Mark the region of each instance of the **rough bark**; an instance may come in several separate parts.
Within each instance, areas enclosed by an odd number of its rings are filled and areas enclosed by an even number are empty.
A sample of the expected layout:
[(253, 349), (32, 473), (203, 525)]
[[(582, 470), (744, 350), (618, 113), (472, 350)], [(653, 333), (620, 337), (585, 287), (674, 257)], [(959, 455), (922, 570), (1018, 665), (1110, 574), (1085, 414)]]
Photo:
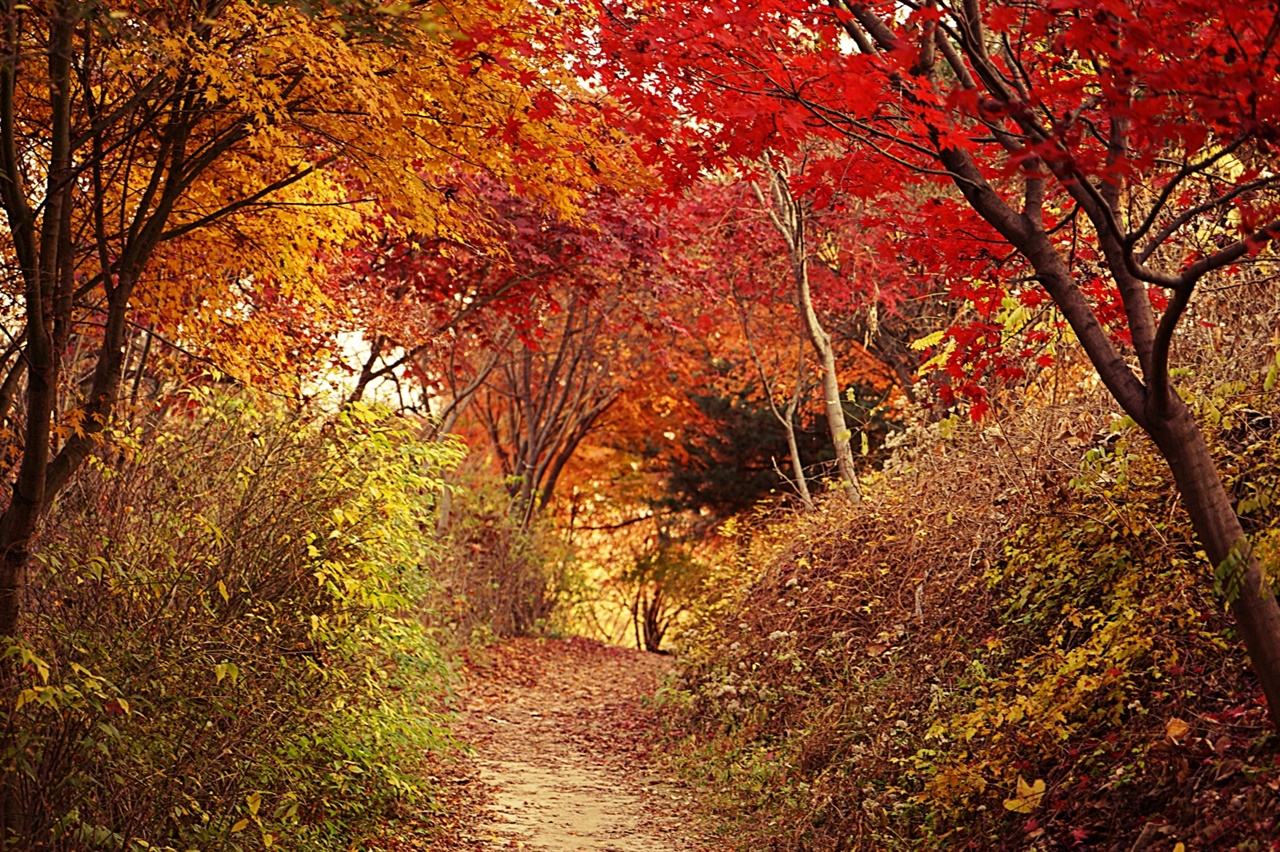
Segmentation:
[(1231, 584), (1235, 598), (1229, 597), (1231, 610), (1266, 698), (1273, 722), (1280, 725), (1277, 715), (1280, 711), (1280, 610), (1265, 573), (1248, 546), (1246, 536), (1202, 434), (1192, 414), (1183, 403), (1175, 398), (1167, 415), (1151, 422), (1148, 430), (1167, 462), (1199, 540), (1212, 566), (1221, 566), (1230, 557), (1240, 561), (1239, 574)]

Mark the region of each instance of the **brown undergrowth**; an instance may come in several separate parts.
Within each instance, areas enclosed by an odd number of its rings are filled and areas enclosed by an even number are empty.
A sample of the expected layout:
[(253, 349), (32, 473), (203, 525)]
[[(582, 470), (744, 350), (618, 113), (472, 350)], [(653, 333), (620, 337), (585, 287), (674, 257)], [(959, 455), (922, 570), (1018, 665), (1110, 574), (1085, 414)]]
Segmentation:
[[(723, 574), (747, 576), (751, 582), (706, 611), (703, 621), (684, 637), (686, 677), (659, 697), (673, 711), (670, 727), (693, 777), (703, 778), (716, 819), (735, 819), (733, 833), (775, 850), (908, 849), (1280, 849), (1278, 752), (1254, 680), (1161, 463), (1142, 437), (1095, 406), (1076, 401), (1071, 409), (1009, 418), (983, 428), (938, 423), (912, 438), (886, 470), (865, 483), (866, 503), (854, 508), (833, 499), (808, 515), (762, 519), (752, 531), (731, 530)], [(1196, 403), (1219, 411), (1213, 440), (1259, 549), (1272, 552), (1277, 516), (1271, 499), (1280, 451), (1274, 415), (1245, 407), (1260, 402), (1230, 391)]]

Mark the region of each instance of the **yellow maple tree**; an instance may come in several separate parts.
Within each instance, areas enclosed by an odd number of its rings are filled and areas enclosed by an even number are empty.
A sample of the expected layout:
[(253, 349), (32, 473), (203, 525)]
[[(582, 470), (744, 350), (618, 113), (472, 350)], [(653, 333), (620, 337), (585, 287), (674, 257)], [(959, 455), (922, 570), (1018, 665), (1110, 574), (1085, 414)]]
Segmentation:
[[(153, 336), (169, 346), (191, 348), (250, 377), (278, 375), (284, 365), (324, 354), (324, 336), (351, 324), (345, 306), (325, 291), (326, 264), (361, 234), (444, 234), (473, 241), (485, 239), (480, 200), (455, 190), (458, 170), (482, 171), (566, 215), (602, 174), (633, 174), (626, 153), (572, 73), (547, 47), (580, 22), (525, 0), (432, 6), (428, 12), (350, 2), (299, 5), (228, 0), (98, 3), (57, 0), (17, 4), (9, 1), (0, 17), (0, 197), (4, 294), (13, 306), (3, 321), (12, 342), (1, 359), (0, 415), (9, 427), (14, 491), (0, 518), (0, 635), (15, 634), (28, 543), (39, 517), (88, 454), (117, 402), (126, 372), (137, 371)], [(130, 345), (143, 326), (149, 331), (147, 348)]]

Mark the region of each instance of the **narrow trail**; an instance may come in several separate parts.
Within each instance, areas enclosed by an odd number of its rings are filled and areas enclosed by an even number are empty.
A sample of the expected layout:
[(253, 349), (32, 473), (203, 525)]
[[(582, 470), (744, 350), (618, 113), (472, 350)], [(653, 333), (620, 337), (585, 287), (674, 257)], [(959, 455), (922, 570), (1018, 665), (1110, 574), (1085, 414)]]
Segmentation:
[(479, 805), (474, 823), (467, 828), (464, 848), (471, 852), (518, 849), (534, 852), (700, 852), (704, 847), (694, 839), (688, 809), (690, 792), (676, 780), (659, 775), (651, 760), (648, 732), (652, 719), (641, 700), (653, 693), (671, 662), (666, 658), (579, 639), (565, 640), (516, 640), (473, 654), (468, 662), (456, 734), (476, 749), (466, 782)]

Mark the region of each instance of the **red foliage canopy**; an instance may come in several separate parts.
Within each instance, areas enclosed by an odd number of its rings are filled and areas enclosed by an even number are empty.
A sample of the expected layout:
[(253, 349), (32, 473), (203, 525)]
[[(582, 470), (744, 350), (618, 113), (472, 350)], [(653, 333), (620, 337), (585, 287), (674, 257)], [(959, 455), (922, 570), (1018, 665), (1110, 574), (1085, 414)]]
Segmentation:
[[(1057, 252), (1076, 286), (1052, 294), (1095, 361), (1117, 363), (1116, 347), (1134, 346), (1149, 380), (1160, 386), (1164, 348), (1193, 286), (1203, 274), (1247, 260), (1280, 232), (1273, 150), (1280, 137), (1280, 12), (1275, 2), (1227, 7), (1202, 0), (1046, 0), (1036, 3), (912, 3), (781, 0), (704, 3), (597, 0), (603, 26), (598, 56), (602, 76), (629, 111), (631, 129), (651, 140), (646, 157), (672, 182), (686, 181), (706, 170), (774, 154), (794, 157), (820, 150), (824, 155), (797, 192), (827, 186), (859, 198), (895, 198), (880, 206), (913, 254), (974, 305), (976, 321), (948, 332), (954, 346), (948, 369), (961, 392), (980, 398), (976, 378), (985, 372), (1017, 372), (993, 317), (1010, 294), (1034, 304), (1036, 296), (1020, 295), (1039, 274), (1028, 261), (1018, 216), (1030, 217), (1044, 252)], [(1139, 387), (1119, 377), (1109, 383), (1127, 408), (1142, 409)], [(1168, 331), (1157, 334), (1157, 313), (1173, 298)], [(962, 197), (938, 197), (937, 183), (953, 185)], [(922, 204), (929, 229), (908, 225)], [(1154, 290), (1155, 312), (1144, 293)]]

